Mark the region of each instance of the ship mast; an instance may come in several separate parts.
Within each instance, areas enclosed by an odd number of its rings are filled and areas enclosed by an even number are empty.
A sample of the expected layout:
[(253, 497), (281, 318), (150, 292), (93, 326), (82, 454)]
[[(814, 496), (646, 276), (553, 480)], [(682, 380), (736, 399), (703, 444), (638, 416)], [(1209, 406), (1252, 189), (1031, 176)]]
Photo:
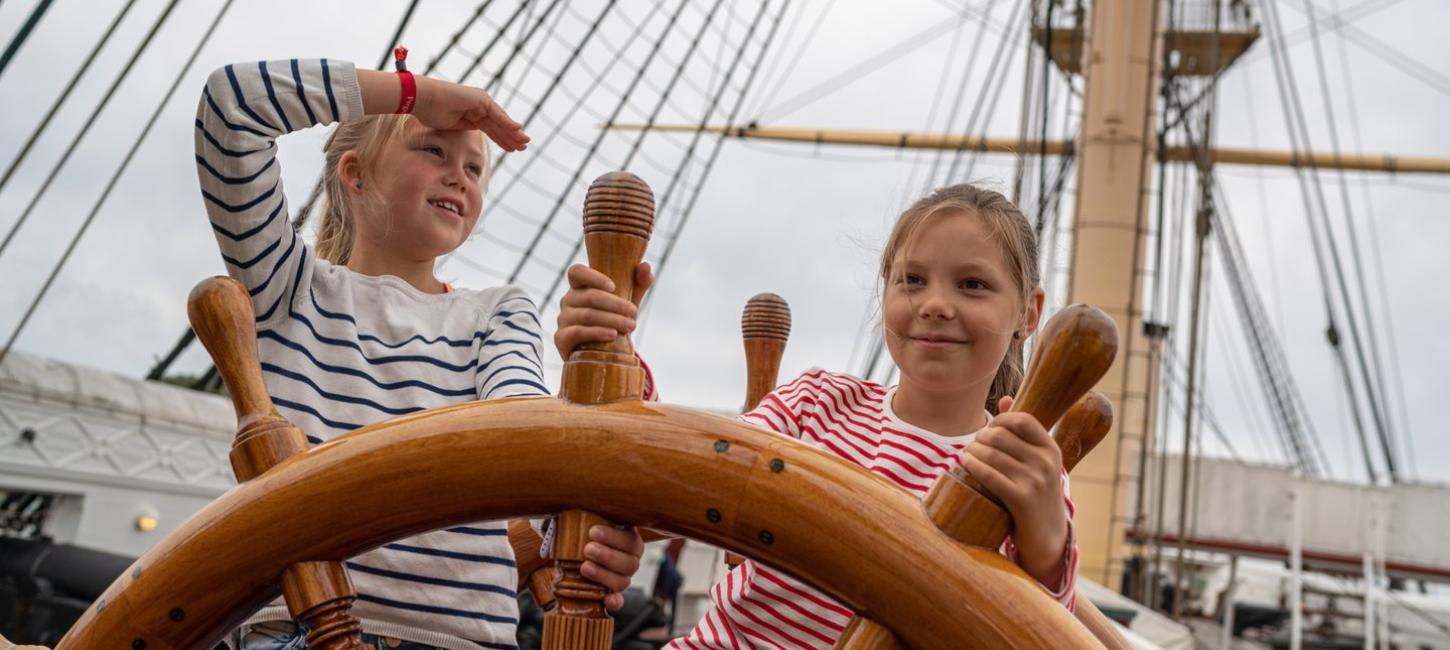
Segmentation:
[(1131, 487), (1137, 483), (1137, 450), (1149, 446), (1157, 387), (1149, 384), (1154, 350), (1162, 338), (1144, 336), (1142, 279), (1151, 210), (1151, 166), (1156, 154), (1155, 118), (1157, 114), (1159, 42), (1158, 0), (1099, 0), (1093, 3), (1090, 27), (1083, 40), (1082, 73), (1086, 81), (1077, 149), (1077, 189), (1067, 303), (1096, 304), (1113, 318), (1123, 336), (1118, 359), (1096, 387), (1120, 413), (1096, 457), (1078, 466), (1073, 475), (1080, 573), (1105, 585), (1116, 585), (1123, 566), (1126, 532), (1133, 519), (1127, 516)]
[[(1160, 486), (1147, 487), (1141, 479), (1148, 471), (1145, 453), (1162, 443), (1153, 439), (1160, 377), (1157, 371), (1167, 326), (1145, 321), (1145, 267), (1153, 192), (1153, 163), (1192, 162), (1207, 180), (1214, 166), (1225, 164), (1436, 174), (1450, 173), (1450, 159), (1214, 148), (1207, 128), (1191, 146), (1171, 145), (1159, 149), (1156, 125), (1164, 70), (1178, 78), (1219, 76), (1257, 40), (1260, 30), (1245, 17), (1223, 22), (1224, 2), (1205, 3), (1212, 15), (1196, 16), (1185, 25), (1162, 19), (1159, 0), (1094, 0), (1089, 27), (1033, 25), (1033, 37), (1064, 73), (1082, 75), (1085, 81), (1082, 122), (1075, 142), (925, 133), (742, 126), (608, 124), (613, 129), (706, 132), (736, 138), (917, 149), (961, 150), (1022, 155), (1076, 156), (1078, 179), (1067, 302), (1094, 304), (1112, 315), (1124, 337), (1117, 362), (1095, 389), (1112, 399), (1120, 415), (1099, 453), (1078, 466), (1072, 475), (1081, 573), (1105, 585), (1119, 585), (1130, 554), (1129, 534), (1146, 530), (1147, 505), (1162, 499)], [(1200, 205), (1199, 221), (1207, 223), (1212, 201)], [(1146, 559), (1140, 546), (1137, 565), (1142, 568)], [(1136, 597), (1147, 598), (1134, 580)]]

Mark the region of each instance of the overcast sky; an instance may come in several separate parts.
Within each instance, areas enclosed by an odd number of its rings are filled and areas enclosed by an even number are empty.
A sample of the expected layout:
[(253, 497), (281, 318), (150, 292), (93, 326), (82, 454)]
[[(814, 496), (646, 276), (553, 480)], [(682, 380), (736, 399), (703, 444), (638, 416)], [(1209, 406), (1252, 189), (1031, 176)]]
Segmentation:
[[(728, 140), (665, 270), (637, 344), (654, 369), (667, 401), (723, 409), (738, 408), (745, 385), (738, 326), (740, 307), (755, 292), (776, 291), (792, 304), (796, 324), (781, 370), (782, 381), (811, 366), (859, 372), (863, 334), (874, 324), (874, 265), (894, 215), (918, 195), (935, 154)], [(284, 2), (247, 0), (227, 15), (16, 347), (23, 350), (133, 376), (141, 376), (185, 329), (185, 294), (199, 278), (223, 271), (196, 187), (192, 158), (192, 115), (204, 75), (224, 62), (320, 55), (375, 65), (407, 2)], [(982, 46), (973, 53), (979, 22), (953, 19), (955, 2), (932, 0), (896, 3), (796, 0), (741, 115), (768, 125), (919, 131), (945, 129), (951, 94), (967, 69), (982, 79), (1013, 3), (970, 2), (969, 7), (993, 6)], [(1376, 343), (1386, 363), (1389, 403), (1408, 476), (1450, 482), (1449, 447), (1438, 412), (1450, 385), (1450, 341), (1441, 330), (1450, 317), (1447, 299), (1450, 179), (1421, 175), (1350, 174), (1349, 194), (1374, 305)], [(1433, 0), (1378, 1), (1313, 0), (1320, 15), (1351, 9), (1351, 40), (1326, 30), (1320, 43), (1340, 141), (1346, 150), (1450, 157), (1450, 78), (1442, 67), (1450, 58), (1450, 4)], [(1323, 290), (1314, 266), (1300, 189), (1291, 171), (1224, 166), (1219, 175), (1252, 272), (1337, 477), (1361, 480), (1364, 474), (1338, 373), (1324, 338)], [(220, 5), (218, 0), (181, 2), (0, 262), (0, 335), (7, 337)], [(1, 78), (0, 161), (8, 163), (123, 3), (57, 1)], [(1232, 299), (1216, 261), (1211, 261), (1206, 396), (1219, 427), (1244, 459), (1280, 460)], [(0, 198), (0, 229), (9, 230), (165, 2), (141, 0)], [(1224, 76), (1218, 100), (1217, 139), (1221, 146), (1288, 149), (1289, 141), (1270, 57), (1261, 42)], [(482, 287), (501, 280), (478, 268), (511, 269), (532, 225), (552, 211), (547, 197), (514, 189), (485, 211), (483, 230), (439, 271), (462, 284)], [(520, 118), (601, 5), (579, 1), (558, 17), (556, 40), (536, 55), (539, 70), (514, 73), (496, 95)], [(536, 261), (519, 275), (528, 290), (541, 296), (568, 252), (584, 184), (622, 158), (623, 135), (608, 138), (559, 216)], [(418, 70), (474, 12), (474, 2), (423, 1), (404, 37)], [(647, 56), (647, 41), (629, 39), (632, 24), (660, 30), (677, 3), (622, 2), (599, 38), (627, 52), (626, 63), (604, 74), (617, 90), (629, 65)], [(1330, 131), (1311, 40), (1290, 36), (1291, 60), (1316, 150), (1328, 148)], [(317, 175), (322, 129), (283, 138), (280, 148), (287, 194), (299, 206)], [(908, 54), (808, 103), (790, 100), (853, 65), (950, 20)], [(700, 59), (724, 67), (758, 4), (728, 2), (718, 29), (702, 40)], [(653, 136), (631, 168), (661, 192), (688, 136)], [(1018, 134), (1024, 60), (1019, 50), (1004, 81), (1002, 98), (983, 134), (1012, 137)], [(499, 1), (440, 64), (440, 74), (457, 75), (517, 3)], [(538, 154), (573, 162), (611, 107), (600, 100), (566, 124), (566, 136)], [(660, 121), (682, 121), (719, 69), (695, 66)], [(983, 157), (969, 178), (1010, 190), (1013, 160)], [(0, 4), (0, 37), (13, 36), (34, 2)], [(687, 45), (682, 30), (647, 80), (659, 88)], [(1279, 4), (1287, 33), (1305, 24), (1302, 1)], [(531, 132), (540, 143), (565, 104), (548, 104)], [(1338, 224), (1343, 218), (1337, 175), (1325, 173), (1324, 188)], [(527, 181), (567, 180), (544, 159), (524, 175)], [(609, 68), (608, 48), (598, 44), (581, 59), (594, 71)], [(1066, 241), (1058, 237), (1047, 289), (1062, 278)], [(583, 71), (565, 79), (558, 103), (590, 84)], [(207, 361), (198, 346), (175, 369), (199, 372)], [(794, 67), (789, 66), (826, 5), (832, 7)], [(478, 84), (503, 58), (492, 53), (470, 80)], [(701, 23), (708, 1), (683, 13), (680, 25)], [(649, 108), (631, 104), (620, 120), (640, 121)], [(962, 111), (990, 87), (970, 84)], [(1337, 241), (1350, 265), (1350, 239), (1340, 224)], [(1173, 416), (1165, 430), (1177, 445), (1182, 416)], [(493, 188), (524, 160), (507, 160)], [(1208, 441), (1209, 454), (1228, 454), (1222, 442)], [(1390, 65), (1400, 55), (1421, 66)]]

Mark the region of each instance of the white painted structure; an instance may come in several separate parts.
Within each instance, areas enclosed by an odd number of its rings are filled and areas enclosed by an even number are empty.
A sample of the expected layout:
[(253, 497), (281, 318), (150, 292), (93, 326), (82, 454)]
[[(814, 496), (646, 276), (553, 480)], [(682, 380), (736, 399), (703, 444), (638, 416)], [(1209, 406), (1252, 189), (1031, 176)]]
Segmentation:
[[(1422, 483), (1401, 483), (1386, 487), (1315, 479), (1297, 480), (1303, 515), (1300, 533), (1305, 568), (1319, 567), (1360, 574), (1367, 554), (1390, 576), (1450, 583), (1450, 486)], [(1295, 536), (1293, 499), (1296, 480), (1290, 468), (1264, 464), (1242, 463), (1220, 458), (1202, 458), (1192, 478), (1187, 537), (1189, 547), (1238, 555), (1288, 560)], [(1180, 457), (1168, 457), (1162, 536), (1171, 546), (1177, 539)], [(1152, 537), (1155, 515), (1150, 515), (1144, 535)], [(1155, 513), (1154, 503), (1146, 511)]]
[[(228, 399), (157, 382), (138, 380), (12, 351), (0, 366), (0, 490), (46, 493), (57, 497), (43, 531), (58, 541), (135, 557), (234, 484), (227, 457), (235, 419)], [(158, 526), (147, 533), (138, 528), (138, 519), (153, 516)]]

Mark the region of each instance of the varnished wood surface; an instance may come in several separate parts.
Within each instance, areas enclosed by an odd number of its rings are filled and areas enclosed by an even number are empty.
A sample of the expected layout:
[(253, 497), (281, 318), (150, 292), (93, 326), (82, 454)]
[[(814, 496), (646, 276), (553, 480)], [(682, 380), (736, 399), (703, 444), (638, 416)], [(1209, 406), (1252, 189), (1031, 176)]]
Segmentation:
[(533, 596), (535, 604), (543, 611), (547, 611), (554, 605), (553, 585), (559, 574), (552, 561), (541, 556), (542, 538), (533, 528), (527, 520), (513, 519), (508, 522), (508, 540), (514, 552), (519, 578), (517, 590), (521, 592), (527, 590)]
[(1097, 391), (1090, 391), (1071, 407), (1059, 422), (1054, 433), (1054, 440), (1061, 451), (1063, 468), (1069, 472), (1105, 438), (1113, 423), (1113, 408), (1108, 399)]
[[(636, 269), (642, 260), (651, 235), (654, 217), (654, 195), (647, 184), (631, 173), (617, 170), (598, 177), (587, 189), (582, 215), (584, 241), (590, 267), (611, 278), (616, 296), (628, 300), (634, 295)], [(614, 623), (603, 605), (609, 590), (581, 574), (590, 528), (611, 523), (596, 514), (582, 510), (564, 510), (555, 519), (553, 557), (557, 574), (552, 595), (554, 606), (545, 616), (542, 644), (544, 650), (608, 650)], [(613, 341), (583, 344), (571, 352), (564, 366), (558, 395), (566, 401), (584, 404), (601, 404), (642, 399), (645, 378), (627, 333), (622, 332)], [(541, 591), (536, 594), (536, 602), (550, 598)]]
[(888, 628), (868, 618), (857, 616), (851, 620), (834, 646), (834, 650), (907, 650)]
[[(195, 332), (213, 358), (233, 400), (238, 426), (229, 458), (236, 480), (243, 484), (287, 459), (307, 452), (306, 436), (276, 411), (263, 380), (259, 361), (252, 303), (244, 287), (233, 278), (218, 276), (198, 282), (188, 298), (188, 315)], [(307, 645), (314, 650), (363, 650), (359, 622), (348, 613), (357, 596), (341, 561), (300, 562), (286, 568), (281, 577), (281, 590), (292, 617), (303, 622), (307, 629)], [(183, 607), (170, 610), (184, 613)]]
[[(652, 231), (654, 216), (654, 201), (652, 192), (648, 185), (632, 173), (617, 171), (601, 175), (589, 186), (582, 215), (585, 247), (590, 267), (606, 275), (614, 284), (614, 296), (631, 300), (635, 286), (635, 269), (643, 258)], [(627, 333), (623, 333), (610, 342), (581, 344), (575, 351), (588, 350), (612, 353), (632, 359), (634, 352)]]
[[(652, 192), (648, 185), (632, 173), (617, 171), (603, 174), (593, 182), (587, 192), (582, 216), (585, 247), (590, 267), (606, 275), (613, 282), (615, 295), (626, 300), (631, 299), (635, 288), (635, 270), (643, 258), (652, 231), (654, 216), (654, 201)], [(612, 341), (582, 344), (572, 351), (563, 368), (558, 396), (573, 402), (595, 404), (641, 398), (643, 389), (643, 376), (627, 333), (622, 333)]]
[(259, 417), (276, 414), (261, 374), (253, 312), (248, 294), (239, 282), (227, 276), (215, 276), (196, 284), (188, 298), (188, 317), (197, 336), (214, 360), (232, 398), (240, 429)]
[(1036, 336), (1037, 343), (1027, 367), (1023, 384), (1015, 398), (1011, 411), (1030, 413), (1047, 428), (1052, 428), (1068, 409), (1092, 388), (1113, 363), (1118, 347), (1118, 330), (1110, 316), (1093, 306), (1076, 303), (1062, 309), (1051, 318)]
[[(1054, 427), (1067, 411), (1084, 398), (1112, 364), (1118, 345), (1117, 329), (1111, 318), (1097, 308), (1080, 304), (1066, 307), (1053, 316), (1041, 330), (1022, 385), (1010, 411), (1029, 413), (1048, 429)], [(995, 548), (1010, 531), (1011, 525), (1005, 506), (958, 463), (937, 479), (924, 500), (927, 513), (947, 534), (959, 540)], [(1107, 427), (1100, 427), (1105, 415), (1107, 424), (1111, 425), (1111, 408), (1101, 396), (1085, 400), (1079, 408), (1085, 410), (1068, 427), (1061, 427), (1054, 439), (1059, 445), (1072, 450), (1072, 466), (1106, 434)], [(1096, 437), (1083, 440), (1083, 435)]]
[[(911, 648), (1096, 647), (1094, 639), (1018, 568), (992, 550), (967, 547), (940, 534), (924, 515), (919, 500), (846, 461), (794, 441), (726, 419), (664, 405), (625, 402), (590, 408), (549, 398), (522, 398), (466, 404), (405, 416), (334, 439), (225, 494), (159, 543), (89, 608), (59, 648), (108, 648), (118, 640), (143, 639), (148, 650), (204, 647), (276, 595), (284, 567), (303, 561), (340, 561), (391, 540), (433, 529), (479, 521), (584, 509), (616, 521), (668, 530), (752, 556), (814, 585), (864, 615), (891, 626)], [(511, 459), (480, 473), (476, 468), (497, 457)], [(185, 608), (184, 625), (167, 616), (177, 607)]]
[(1095, 638), (1109, 650), (1133, 650), (1132, 646), (1116, 627), (1090, 600), (1080, 595), (1076, 601), (1074, 616), (1080, 623), (1092, 633)]
[(747, 388), (743, 411), (753, 410), (764, 396), (776, 388), (780, 363), (791, 330), (791, 313), (788, 303), (775, 293), (762, 293), (754, 296), (748, 301), (742, 312), (741, 328), (747, 366)]
[[(758, 294), (749, 299), (742, 312), (741, 328), (747, 368), (747, 388), (742, 412), (752, 411), (762, 398), (777, 387), (779, 369), (791, 327), (791, 315), (788, 303), (779, 295), (767, 292)], [(726, 552), (724, 560), (727, 566), (734, 567), (742, 563), (745, 558), (735, 553)]]

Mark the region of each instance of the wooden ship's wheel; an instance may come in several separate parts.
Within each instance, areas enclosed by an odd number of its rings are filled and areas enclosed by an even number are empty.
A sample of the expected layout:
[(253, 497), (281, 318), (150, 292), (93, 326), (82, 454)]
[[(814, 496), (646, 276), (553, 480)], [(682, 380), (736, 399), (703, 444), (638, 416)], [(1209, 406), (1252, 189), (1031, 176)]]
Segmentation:
[[(347, 612), (355, 596), (342, 561), (391, 540), (467, 522), (558, 515), (552, 561), (538, 559), (537, 540), (525, 524), (510, 526), (524, 585), (547, 606), (544, 647), (553, 650), (602, 650), (610, 645), (611, 620), (603, 609), (604, 589), (578, 573), (588, 526), (605, 520), (683, 535), (761, 561), (816, 587), (858, 613), (837, 648), (1056, 648), (1119, 645), (1109, 632), (1085, 628), (1018, 567), (995, 552), (1012, 525), (1004, 507), (959, 467), (943, 475), (922, 501), (847, 461), (789, 438), (699, 411), (641, 401), (643, 377), (628, 337), (575, 350), (565, 364), (559, 397), (512, 398), (468, 403), (416, 413), (368, 426), (308, 450), (303, 433), (276, 413), (262, 380), (249, 297), (239, 283), (212, 277), (193, 289), (188, 308), (193, 325), (226, 380), (239, 420), (230, 460), (240, 485), (202, 510), (140, 558), (83, 615), (57, 648), (206, 649), (280, 592), (293, 616), (306, 623), (313, 650), (360, 648), (359, 625)], [(1043, 328), (1015, 406), (1053, 428), (1069, 469), (1105, 434), (1112, 414), (1105, 400), (1088, 391), (1114, 360), (1118, 335), (1110, 318), (1092, 307), (1066, 307)], [(628, 297), (652, 227), (654, 202), (648, 186), (632, 175), (617, 171), (596, 179), (585, 200), (584, 227), (590, 264), (613, 278), (618, 295)], [(772, 362), (752, 363), (752, 380), (772, 384), (784, 338), (779, 319), (764, 318), (760, 332), (780, 334)]]

